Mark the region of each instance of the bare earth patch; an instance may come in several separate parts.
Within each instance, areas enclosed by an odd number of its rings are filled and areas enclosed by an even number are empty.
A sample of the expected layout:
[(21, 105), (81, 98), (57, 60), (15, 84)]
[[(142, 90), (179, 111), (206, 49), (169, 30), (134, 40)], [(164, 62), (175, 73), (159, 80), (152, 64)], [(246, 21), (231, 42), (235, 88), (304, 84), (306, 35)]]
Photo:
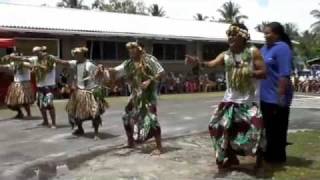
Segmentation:
[[(167, 140), (164, 142), (165, 152), (160, 156), (149, 156), (154, 146), (152, 143), (140, 146), (133, 150), (120, 148), (109, 153), (95, 158), (87, 162), (72, 170), (58, 173), (56, 180), (60, 179), (77, 180), (111, 180), (115, 179), (128, 180), (166, 180), (170, 179), (197, 180), (207, 180), (211, 179), (230, 180), (244, 180), (257, 179), (253, 168), (255, 159), (251, 157), (241, 158), (241, 165), (234, 168), (224, 175), (217, 177), (217, 169), (215, 164), (214, 155), (211, 142), (207, 133)], [(300, 180), (313, 180), (320, 179), (320, 132), (297, 132), (299, 133), (290, 134), (289, 141), (295, 144), (288, 147), (288, 163), (284, 166), (271, 166), (266, 164), (264, 172), (259, 174), (261, 179)]]

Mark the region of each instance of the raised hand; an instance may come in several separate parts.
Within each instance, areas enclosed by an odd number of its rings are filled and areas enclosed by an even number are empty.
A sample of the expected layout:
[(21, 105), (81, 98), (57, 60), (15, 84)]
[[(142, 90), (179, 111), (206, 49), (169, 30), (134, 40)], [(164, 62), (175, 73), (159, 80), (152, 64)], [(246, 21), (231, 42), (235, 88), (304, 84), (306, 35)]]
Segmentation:
[(185, 58), (185, 64), (196, 65), (197, 65), (201, 62), (200, 61), (198, 57), (190, 56), (191, 55), (186, 55)]

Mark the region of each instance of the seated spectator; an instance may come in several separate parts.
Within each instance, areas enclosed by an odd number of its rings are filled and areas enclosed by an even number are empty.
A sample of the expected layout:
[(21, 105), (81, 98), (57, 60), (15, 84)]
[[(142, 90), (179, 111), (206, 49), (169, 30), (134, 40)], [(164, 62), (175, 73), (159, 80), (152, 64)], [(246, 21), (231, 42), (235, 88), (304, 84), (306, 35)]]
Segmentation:
[(204, 91), (207, 92), (211, 92), (217, 89), (217, 83), (215, 82), (210, 80), (207, 73), (206, 75), (205, 73), (204, 79), (205, 87)]

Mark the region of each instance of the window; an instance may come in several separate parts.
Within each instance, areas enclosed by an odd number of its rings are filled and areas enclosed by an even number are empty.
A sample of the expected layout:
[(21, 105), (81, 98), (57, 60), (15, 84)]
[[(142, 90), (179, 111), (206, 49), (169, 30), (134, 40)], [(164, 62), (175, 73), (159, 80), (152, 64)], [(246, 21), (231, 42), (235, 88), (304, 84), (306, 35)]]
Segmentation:
[(160, 60), (183, 60), (186, 52), (186, 46), (181, 44), (154, 44), (153, 47), (153, 55), (159, 59)]
[(175, 54), (176, 48), (175, 50), (175, 45), (165, 45), (165, 59), (168, 60), (174, 60), (175, 58)]
[[(125, 45), (127, 44), (123, 42), (103, 41), (88, 41), (87, 44), (91, 53), (92, 53), (92, 59), (95, 60), (123, 60), (128, 58), (128, 53)], [(93, 43), (92, 47), (91, 43)], [(91, 52), (91, 47), (92, 49), (92, 51)]]
[(228, 44), (226, 43), (212, 43), (208, 44), (204, 44), (203, 47), (203, 59), (205, 60), (209, 60), (213, 59), (217, 56), (222, 52), (228, 49)]
[(118, 59), (122, 60), (127, 59), (129, 58), (128, 51), (127, 53), (126, 43), (122, 42), (118, 43), (117, 44), (117, 51)]
[(100, 60), (102, 59), (101, 56), (101, 43), (98, 41), (94, 41), (92, 47), (92, 58), (96, 60)]
[(103, 42), (103, 59), (104, 59), (108, 60), (113, 59), (111, 60), (116, 59), (116, 43), (114, 42), (109, 42), (105, 41), (107, 42)]
[(186, 51), (186, 46), (184, 45), (177, 45), (176, 48), (177, 49), (176, 52), (176, 58), (179, 60), (181, 60), (185, 59)]
[(55, 56), (59, 56), (59, 41), (58, 39), (54, 39), (28, 38), (17, 38), (16, 45), (18, 53), (19, 52), (23, 54), (24, 55), (28, 56), (32, 55), (32, 48), (35, 46), (46, 46), (47, 48), (47, 52)]
[(164, 59), (164, 48), (162, 44), (154, 44), (153, 47), (153, 54), (156, 58), (160, 59)]

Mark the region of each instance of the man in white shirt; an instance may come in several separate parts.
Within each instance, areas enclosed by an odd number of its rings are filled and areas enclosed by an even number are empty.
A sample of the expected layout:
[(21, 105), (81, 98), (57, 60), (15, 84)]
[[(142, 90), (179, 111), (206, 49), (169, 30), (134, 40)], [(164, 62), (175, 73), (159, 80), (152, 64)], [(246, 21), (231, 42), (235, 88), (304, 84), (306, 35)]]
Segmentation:
[[(32, 62), (34, 68), (35, 76), (36, 74), (37, 86), (37, 104), (41, 112), (43, 118), (43, 122), (42, 125), (45, 126), (52, 127), (50, 128), (56, 129), (56, 121), (55, 108), (53, 102), (54, 97), (53, 93), (56, 83), (56, 61), (55, 63), (56, 58), (52, 55), (48, 54), (46, 51), (47, 47), (41, 47), (37, 46), (33, 48), (33, 52), (36, 57), (28, 59)], [(50, 125), (48, 119), (47, 112), (49, 112), (52, 121), (52, 125)]]
[(5, 102), (8, 108), (12, 110), (17, 111), (17, 115), (14, 118), (21, 119), (25, 116), (24, 115), (21, 109), (23, 106), (27, 113), (27, 117), (31, 117), (30, 105), (34, 103), (35, 99), (35, 98), (31, 82), (31, 67), (30, 63), (24, 62), (14, 61), (10, 56), (6, 56), (2, 59), (7, 59), (8, 64), (0, 65), (0, 67), (9, 69), (12, 73), (13, 71), (14, 78), (13, 82), (11, 84), (8, 89), (7, 94), (5, 98)]
[(98, 135), (98, 131), (99, 127), (102, 123), (101, 116), (105, 111), (108, 106), (104, 98), (105, 98), (106, 94), (100, 86), (98, 86), (96, 76), (97, 66), (93, 64), (90, 60), (86, 59), (86, 55), (88, 50), (86, 47), (79, 47), (72, 50), (72, 53), (76, 60), (68, 60), (70, 61), (62, 60), (56, 60), (57, 63), (69, 66), (71, 68), (76, 70), (76, 84), (77, 88), (75, 92), (73, 92), (69, 101), (66, 107), (67, 112), (71, 118), (71, 124), (75, 123), (77, 125), (78, 129), (72, 133), (75, 135), (84, 135), (84, 130), (82, 124), (84, 121), (91, 120), (94, 128), (95, 134), (95, 140), (99, 139)]

